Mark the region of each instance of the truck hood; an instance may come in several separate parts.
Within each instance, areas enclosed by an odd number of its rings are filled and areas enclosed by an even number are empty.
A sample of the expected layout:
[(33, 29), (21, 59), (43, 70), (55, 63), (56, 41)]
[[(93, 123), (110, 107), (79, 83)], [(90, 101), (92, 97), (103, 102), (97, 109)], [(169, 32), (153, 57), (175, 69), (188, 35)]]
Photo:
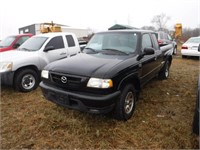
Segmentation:
[(130, 56), (109, 55), (105, 55), (100, 53), (91, 55), (83, 53), (80, 53), (75, 56), (58, 61), (52, 63), (46, 66), (45, 69), (48, 70), (55, 72), (63, 73), (68, 74), (92, 77), (100, 78), (104, 78), (106, 73), (119, 63), (121, 63), (122, 62)]
[(24, 58), (26, 58), (32, 56), (33, 52), (34, 53), (36, 52), (24, 51), (15, 50), (11, 50), (9, 51), (5, 51), (7, 52), (0, 53), (0, 62), (8, 62), (12, 61), (13, 62), (19, 59), (20, 60)]

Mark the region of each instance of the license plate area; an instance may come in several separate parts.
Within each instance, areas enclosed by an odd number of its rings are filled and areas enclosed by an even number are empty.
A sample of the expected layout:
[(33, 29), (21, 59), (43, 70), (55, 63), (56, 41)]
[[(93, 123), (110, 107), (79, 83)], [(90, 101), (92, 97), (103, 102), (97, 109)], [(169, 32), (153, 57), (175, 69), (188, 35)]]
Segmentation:
[(57, 102), (61, 104), (68, 105), (69, 105), (69, 99), (68, 95), (61, 95), (57, 96)]

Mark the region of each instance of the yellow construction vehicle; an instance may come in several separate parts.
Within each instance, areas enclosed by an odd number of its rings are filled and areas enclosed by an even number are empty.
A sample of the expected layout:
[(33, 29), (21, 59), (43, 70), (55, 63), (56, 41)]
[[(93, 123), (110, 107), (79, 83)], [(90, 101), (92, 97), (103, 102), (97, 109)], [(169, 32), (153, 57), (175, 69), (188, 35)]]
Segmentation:
[(176, 39), (177, 39), (181, 37), (182, 35), (182, 24), (181, 23), (177, 23), (175, 26), (175, 36), (174, 34), (175, 38)]
[(50, 23), (41, 23), (40, 26), (40, 32), (42, 33), (57, 32), (62, 32), (61, 26), (59, 26), (53, 23), (53, 21)]

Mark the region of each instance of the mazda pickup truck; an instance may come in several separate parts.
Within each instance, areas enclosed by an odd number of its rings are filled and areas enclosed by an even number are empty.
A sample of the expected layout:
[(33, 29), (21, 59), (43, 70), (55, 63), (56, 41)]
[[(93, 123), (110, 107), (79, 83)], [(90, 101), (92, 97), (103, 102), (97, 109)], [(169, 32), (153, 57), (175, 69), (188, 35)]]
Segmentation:
[(28, 92), (33, 90), (38, 87), (40, 81), (40, 77), (41, 71), (48, 63), (55, 61), (75, 55), (80, 52), (80, 48), (77, 37), (72, 33), (66, 33), (50, 33), (37, 35), (30, 38), (26, 41), (18, 48), (15, 50), (8, 51), (6, 52), (0, 53), (0, 74), (1, 84), (13, 86), (16, 90), (24, 92)]
[(140, 91), (145, 84), (154, 77), (158, 76), (162, 79), (167, 79), (169, 75), (169, 70), (172, 60), (173, 46), (169, 44), (161, 48), (159, 47), (155, 32), (142, 30), (114, 30), (112, 31), (108, 31), (97, 33), (93, 36), (84, 49), (83, 52), (73, 57), (48, 64), (41, 72), (42, 80), (40, 84), (44, 97), (48, 100), (59, 105), (61, 105), (68, 108), (91, 113), (101, 114), (111, 113), (115, 119), (126, 121), (131, 118), (134, 112), (136, 104)]

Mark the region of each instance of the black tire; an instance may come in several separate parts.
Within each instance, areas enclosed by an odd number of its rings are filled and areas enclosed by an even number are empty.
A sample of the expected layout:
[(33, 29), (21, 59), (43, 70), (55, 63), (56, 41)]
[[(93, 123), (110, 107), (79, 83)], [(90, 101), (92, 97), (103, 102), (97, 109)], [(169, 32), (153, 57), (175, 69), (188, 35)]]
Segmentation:
[(23, 69), (25, 70), (21, 70), (16, 73), (14, 80), (14, 86), (16, 90), (23, 92), (29, 92), (37, 88), (39, 84), (39, 77), (36, 71), (35, 71), (31, 69)]
[(159, 74), (159, 78), (162, 79), (167, 79), (169, 76), (169, 71), (170, 65), (169, 61), (166, 61), (165, 65), (164, 66), (160, 72)]
[(182, 58), (187, 58), (187, 56), (183, 55), (182, 54)]
[(193, 129), (192, 127), (193, 133), (194, 133), (198, 135), (199, 135), (199, 112), (196, 108), (195, 111), (193, 119)]
[(177, 53), (177, 47), (175, 46), (173, 50), (173, 55), (176, 55)]
[(118, 99), (114, 112), (114, 117), (115, 119), (120, 120), (126, 121), (131, 118), (134, 112), (136, 103), (136, 92), (134, 86), (131, 84), (126, 85), (123, 89), (122, 89), (120, 98)]

